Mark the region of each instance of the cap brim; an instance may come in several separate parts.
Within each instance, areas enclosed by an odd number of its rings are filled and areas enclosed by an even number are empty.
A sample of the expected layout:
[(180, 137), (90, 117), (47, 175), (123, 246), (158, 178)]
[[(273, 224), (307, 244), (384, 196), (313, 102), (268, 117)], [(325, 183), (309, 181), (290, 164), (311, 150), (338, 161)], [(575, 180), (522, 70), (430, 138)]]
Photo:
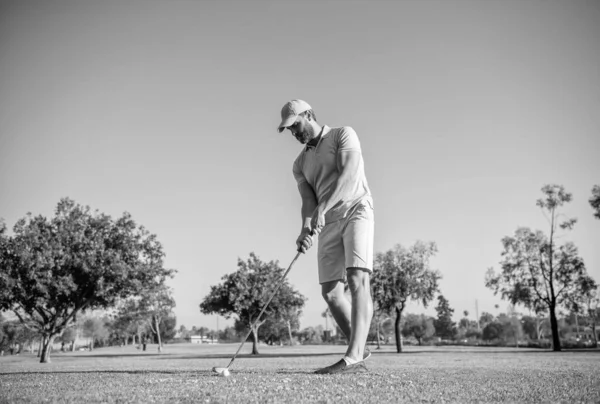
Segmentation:
[(296, 120), (297, 119), (297, 115), (292, 115), (283, 120), (282, 121), (278, 128), (278, 132), (280, 133), (288, 127), (292, 125)]

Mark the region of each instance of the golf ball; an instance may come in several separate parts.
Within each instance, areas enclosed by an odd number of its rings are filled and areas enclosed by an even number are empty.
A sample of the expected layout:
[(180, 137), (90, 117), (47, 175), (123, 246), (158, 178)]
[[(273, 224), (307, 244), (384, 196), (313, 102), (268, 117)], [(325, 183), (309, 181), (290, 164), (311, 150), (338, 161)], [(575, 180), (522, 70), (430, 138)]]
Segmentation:
[(230, 376), (230, 373), (228, 369), (225, 369), (221, 374), (221, 376), (226, 377)]

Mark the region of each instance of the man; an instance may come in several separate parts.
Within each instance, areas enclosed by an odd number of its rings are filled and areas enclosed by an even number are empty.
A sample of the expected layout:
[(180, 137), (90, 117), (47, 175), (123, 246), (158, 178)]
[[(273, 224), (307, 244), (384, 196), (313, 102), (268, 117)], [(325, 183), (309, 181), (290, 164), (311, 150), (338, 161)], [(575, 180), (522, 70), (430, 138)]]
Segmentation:
[[(321, 374), (367, 372), (364, 360), (371, 354), (365, 346), (373, 310), (369, 282), (373, 266), (373, 243), (374, 221), (373, 202), (364, 171), (364, 165), (359, 140), (354, 130), (349, 127), (332, 128), (319, 124), (310, 105), (301, 100), (292, 100), (284, 105), (281, 111), (281, 123), (278, 128), (279, 133), (288, 128), (292, 135), (305, 146), (294, 162), (293, 173), (297, 182), (302, 201), (301, 215), (302, 223), (301, 231), (296, 243), (299, 251), (304, 252), (313, 245), (312, 235), (318, 235), (318, 269), (322, 295), (327, 303), (334, 318), (348, 339), (348, 348), (344, 357), (333, 365), (317, 370)], [(348, 282), (352, 303), (347, 300), (344, 291), (344, 277)]]

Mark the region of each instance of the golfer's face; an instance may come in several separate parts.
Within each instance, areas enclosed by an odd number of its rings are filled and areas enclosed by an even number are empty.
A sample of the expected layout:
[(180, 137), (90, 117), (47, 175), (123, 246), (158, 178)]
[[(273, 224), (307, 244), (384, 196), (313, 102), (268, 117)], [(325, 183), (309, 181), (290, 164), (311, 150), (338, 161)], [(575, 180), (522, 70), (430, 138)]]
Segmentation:
[(305, 144), (310, 140), (310, 134), (308, 129), (309, 127), (304, 120), (305, 118), (300, 116), (293, 125), (289, 126), (288, 128), (292, 134), (300, 143)]

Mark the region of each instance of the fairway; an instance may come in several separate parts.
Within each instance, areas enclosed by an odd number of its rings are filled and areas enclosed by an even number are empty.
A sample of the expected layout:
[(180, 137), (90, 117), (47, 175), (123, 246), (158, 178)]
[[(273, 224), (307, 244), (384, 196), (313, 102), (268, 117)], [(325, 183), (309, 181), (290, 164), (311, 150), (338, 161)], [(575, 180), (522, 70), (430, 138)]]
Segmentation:
[(325, 376), (311, 374), (316, 368), (328, 365), (339, 359), (344, 350), (343, 346), (306, 346), (282, 347), (260, 346), (261, 356), (249, 356), (251, 344), (246, 344), (231, 369), (233, 375), (228, 378), (218, 377), (211, 372), (212, 366), (227, 366), (238, 344), (202, 345), (180, 344), (165, 346), (164, 352), (159, 355), (152, 344), (145, 353), (131, 346), (119, 348), (102, 348), (91, 352), (53, 353), (50, 364), (39, 364), (35, 355), (0, 356), (0, 402), (262, 402), (468, 402), (600, 402), (600, 350), (556, 352), (508, 348), (450, 347), (406, 347), (406, 353), (396, 354), (393, 346), (386, 346), (379, 350), (372, 346), (373, 355), (367, 362), (370, 373), (359, 375)]

